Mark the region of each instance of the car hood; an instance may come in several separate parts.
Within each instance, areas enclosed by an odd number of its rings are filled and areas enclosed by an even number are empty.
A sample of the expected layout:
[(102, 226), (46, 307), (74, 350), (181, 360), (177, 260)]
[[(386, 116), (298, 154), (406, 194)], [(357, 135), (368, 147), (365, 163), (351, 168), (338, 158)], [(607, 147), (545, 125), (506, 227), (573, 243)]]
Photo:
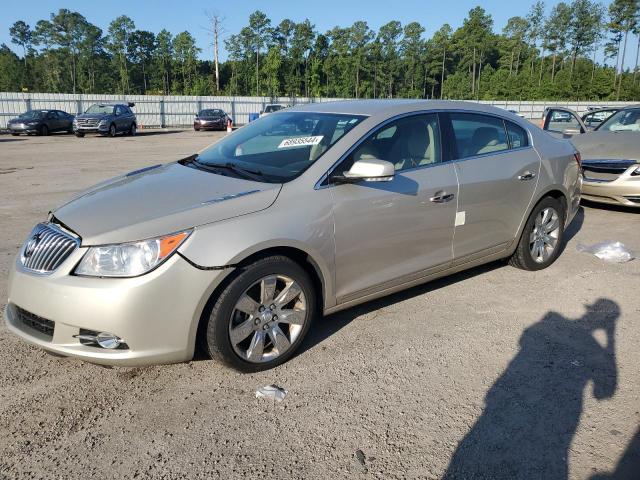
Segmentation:
[(101, 119), (106, 118), (111, 116), (111, 114), (103, 113), (85, 113), (83, 114), (78, 115), (74, 118), (81, 119)]
[(604, 132), (594, 131), (594, 132), (577, 135), (571, 138), (571, 141), (581, 154), (583, 160), (594, 159), (621, 159), (640, 160), (640, 132)]
[(83, 245), (95, 245), (126, 242), (154, 237), (255, 212), (269, 207), (276, 200), (282, 184), (270, 184), (229, 177), (199, 170), (177, 163), (171, 163), (146, 168), (103, 182), (78, 195), (70, 201), (52, 212), (57, 220), (81, 236)]

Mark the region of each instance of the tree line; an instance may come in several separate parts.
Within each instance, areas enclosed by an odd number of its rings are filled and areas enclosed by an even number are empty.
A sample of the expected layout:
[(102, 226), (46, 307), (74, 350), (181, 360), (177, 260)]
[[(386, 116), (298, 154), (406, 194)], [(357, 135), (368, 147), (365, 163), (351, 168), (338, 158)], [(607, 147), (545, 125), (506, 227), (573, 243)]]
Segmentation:
[[(640, 95), (640, 0), (613, 0), (607, 8), (594, 0), (575, 0), (557, 3), (549, 12), (542, 1), (536, 2), (524, 16), (512, 16), (500, 33), (494, 32), (493, 17), (481, 7), (472, 8), (458, 29), (443, 24), (430, 38), (425, 38), (425, 27), (416, 21), (404, 25), (394, 19), (374, 31), (365, 20), (320, 33), (309, 19), (297, 23), (287, 18), (276, 24), (262, 11), (252, 13), (245, 28), (222, 39), (224, 19), (217, 15), (208, 15), (215, 47), (211, 59), (202, 59), (194, 38), (188, 31), (174, 34), (164, 29), (157, 33), (137, 29), (133, 20), (123, 14), (110, 23), (106, 32), (77, 12), (62, 9), (32, 26), (17, 20), (10, 29), (11, 40), (22, 54), (18, 55), (4, 43), (0, 48), (0, 91), (138, 94), (300, 96), (313, 97), (507, 99), (637, 100)], [(229, 56), (220, 63), (218, 48), (223, 41)], [(629, 66), (625, 60), (634, 48), (635, 63)]]

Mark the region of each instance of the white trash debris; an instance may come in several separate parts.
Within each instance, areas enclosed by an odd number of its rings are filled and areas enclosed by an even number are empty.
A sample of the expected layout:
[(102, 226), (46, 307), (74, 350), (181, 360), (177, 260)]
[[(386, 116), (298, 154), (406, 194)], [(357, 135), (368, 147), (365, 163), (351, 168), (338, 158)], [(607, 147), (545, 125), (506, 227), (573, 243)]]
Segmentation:
[(287, 390), (272, 384), (258, 389), (256, 392), (256, 398), (263, 398), (272, 399), (277, 402), (282, 402), (287, 394)]
[(605, 241), (590, 246), (579, 244), (576, 246), (578, 251), (592, 254), (605, 261), (617, 263), (622, 263), (630, 261), (635, 258), (632, 252), (623, 244), (617, 241)]

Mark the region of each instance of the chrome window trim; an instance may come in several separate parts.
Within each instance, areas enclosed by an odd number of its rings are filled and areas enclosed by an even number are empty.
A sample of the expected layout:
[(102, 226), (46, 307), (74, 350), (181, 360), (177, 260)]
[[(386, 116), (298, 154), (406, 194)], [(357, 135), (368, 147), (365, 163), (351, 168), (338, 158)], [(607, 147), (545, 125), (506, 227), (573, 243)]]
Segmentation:
[[(373, 127), (369, 130), (342, 155), (318, 180), (314, 186), (314, 190), (318, 190), (330, 187), (335, 185), (330, 184), (322, 185), (339, 165), (362, 143), (374, 132), (394, 121), (407, 117), (428, 114), (436, 114), (463, 113), (481, 115), (493, 117), (501, 120), (504, 122), (510, 122), (524, 129), (527, 134), (528, 140), (528, 145), (523, 147), (511, 148), (501, 151), (477, 155), (470, 157), (443, 160), (439, 163), (421, 166), (403, 170), (400, 172), (406, 172), (424, 168), (428, 168), (440, 165), (485, 157), (491, 155), (502, 154), (515, 151), (533, 149), (532, 135), (528, 127), (496, 113), (488, 113), (462, 109), (435, 109), (433, 110), (420, 110), (397, 115), (389, 118)], [(440, 140), (442, 145), (443, 141), (442, 134), (442, 127), (439, 120)], [(505, 124), (505, 133), (508, 141), (508, 135)]]

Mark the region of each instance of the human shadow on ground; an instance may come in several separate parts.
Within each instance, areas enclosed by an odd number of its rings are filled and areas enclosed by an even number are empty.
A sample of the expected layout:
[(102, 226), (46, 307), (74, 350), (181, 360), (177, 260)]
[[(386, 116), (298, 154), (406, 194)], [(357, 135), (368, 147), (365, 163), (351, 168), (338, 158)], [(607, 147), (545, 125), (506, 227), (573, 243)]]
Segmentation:
[[(568, 478), (568, 457), (570, 445), (578, 424), (583, 406), (583, 392), (588, 382), (593, 382), (592, 395), (599, 400), (610, 398), (617, 389), (617, 372), (615, 352), (615, 326), (620, 314), (619, 306), (610, 299), (600, 299), (586, 307), (586, 313), (579, 319), (568, 319), (556, 312), (549, 312), (538, 322), (525, 330), (520, 339), (520, 350), (504, 372), (487, 393), (483, 413), (465, 437), (460, 441), (443, 478), (447, 480), (456, 479), (532, 479), (559, 480)], [(606, 345), (601, 345), (593, 335), (598, 329), (606, 335)]]
[(614, 471), (608, 474), (599, 474), (591, 477), (591, 480), (636, 480), (640, 479), (640, 429), (638, 429), (621, 458)]

